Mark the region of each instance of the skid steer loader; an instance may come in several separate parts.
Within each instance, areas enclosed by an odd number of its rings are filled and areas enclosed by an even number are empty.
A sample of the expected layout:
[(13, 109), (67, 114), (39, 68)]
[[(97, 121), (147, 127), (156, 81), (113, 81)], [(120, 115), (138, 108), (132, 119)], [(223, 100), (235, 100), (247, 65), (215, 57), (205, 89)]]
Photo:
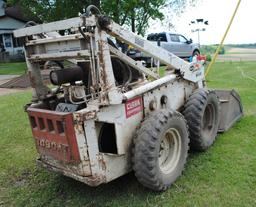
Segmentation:
[[(14, 31), (15, 38), (24, 38), (26, 59), (33, 95), (32, 101), (25, 108), (29, 118), (34, 139), (39, 156), (37, 163), (41, 166), (50, 170), (58, 172), (92, 186), (107, 183), (133, 170), (138, 180), (145, 186), (157, 191), (164, 191), (180, 176), (185, 165), (189, 149), (203, 151), (207, 149), (213, 144), (218, 132), (223, 132), (227, 130), (242, 116), (243, 112), (239, 96), (235, 91), (217, 90), (207, 89), (205, 83), (203, 61), (199, 58), (191, 63), (187, 62), (120, 26), (107, 17), (100, 14), (99, 10), (93, 6), (89, 6), (85, 14), (79, 17), (40, 25), (29, 24), (24, 28)], [(130, 45), (137, 49), (146, 53), (156, 60), (167, 66), (164, 76), (160, 77), (153, 69), (144, 67), (142, 63), (132, 59), (118, 49), (113, 42), (113, 38)], [(46, 68), (52, 68), (49, 76), (52, 86), (45, 84), (41, 75), (41, 64)], [(64, 32), (69, 34), (59, 35)]]

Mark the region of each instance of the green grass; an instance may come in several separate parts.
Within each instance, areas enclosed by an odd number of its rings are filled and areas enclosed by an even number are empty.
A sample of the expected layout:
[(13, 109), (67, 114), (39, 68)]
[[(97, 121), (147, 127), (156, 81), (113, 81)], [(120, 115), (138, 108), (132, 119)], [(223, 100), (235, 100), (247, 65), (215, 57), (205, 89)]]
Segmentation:
[(26, 70), (27, 70), (26, 63), (24, 62), (19, 62), (17, 63), (0, 63), (0, 75), (18, 75), (25, 74)]
[(21, 93), (0, 97), (0, 147), (0, 205), (7, 206), (114, 206), (203, 206), (256, 206), (256, 127), (256, 82), (250, 79), (243, 78), (241, 74), (241, 68), (247, 76), (256, 77), (256, 62), (228, 63), (216, 63), (208, 78), (208, 86), (216, 88), (234, 88), (238, 90), (241, 96), (245, 110), (245, 117), (228, 132), (220, 135), (212, 147), (206, 153), (190, 153), (186, 168), (182, 176), (165, 193), (155, 193), (141, 186), (132, 173), (122, 177), (108, 184), (92, 188), (74, 180), (36, 167), (35, 162), (37, 156), (27, 118), (22, 106), (30, 100), (30, 92)]

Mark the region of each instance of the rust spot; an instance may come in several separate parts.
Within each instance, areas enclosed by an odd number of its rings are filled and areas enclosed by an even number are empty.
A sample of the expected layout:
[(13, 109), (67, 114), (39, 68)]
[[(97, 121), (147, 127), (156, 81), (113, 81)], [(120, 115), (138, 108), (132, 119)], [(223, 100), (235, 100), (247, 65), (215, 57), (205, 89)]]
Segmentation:
[(83, 116), (80, 114), (74, 114), (74, 127), (76, 131), (80, 134), (83, 134), (84, 133), (83, 122)]
[(106, 171), (106, 163), (102, 155), (98, 155), (97, 158), (99, 162), (99, 164), (102, 170), (105, 171)]
[(105, 41), (99, 40), (99, 54), (100, 70), (100, 78), (102, 93), (101, 91), (101, 96), (100, 98), (102, 103), (107, 103), (108, 101), (107, 93), (106, 92), (108, 89), (108, 85), (106, 75), (106, 70), (105, 66), (106, 67), (104, 63), (103, 50), (103, 45), (107, 43), (103, 42)]
[(74, 125), (75, 130), (80, 134), (84, 134), (83, 123), (79, 122), (75, 122)]
[(96, 111), (92, 111), (85, 113), (83, 116), (84, 120), (87, 120), (92, 119), (96, 117)]
[(91, 186), (97, 186), (102, 183), (105, 182), (106, 182), (106, 178), (104, 176), (100, 175), (94, 175), (87, 178), (90, 178), (86, 180), (86, 183)]

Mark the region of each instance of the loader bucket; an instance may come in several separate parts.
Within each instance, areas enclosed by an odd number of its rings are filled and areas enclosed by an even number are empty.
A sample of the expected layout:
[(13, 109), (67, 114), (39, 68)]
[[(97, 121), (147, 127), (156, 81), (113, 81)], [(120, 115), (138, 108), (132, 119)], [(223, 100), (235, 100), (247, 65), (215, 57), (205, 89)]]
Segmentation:
[(241, 102), (240, 97), (236, 91), (234, 90), (215, 90), (216, 93), (219, 98), (221, 111), (220, 114), (220, 121), (219, 125), (218, 132), (224, 132), (230, 129), (243, 115), (243, 108)]

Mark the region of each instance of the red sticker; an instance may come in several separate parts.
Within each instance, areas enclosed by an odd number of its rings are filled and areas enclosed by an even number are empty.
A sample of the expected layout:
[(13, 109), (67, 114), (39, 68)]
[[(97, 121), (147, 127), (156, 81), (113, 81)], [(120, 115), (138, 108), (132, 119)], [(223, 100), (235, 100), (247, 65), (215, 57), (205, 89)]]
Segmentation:
[(138, 98), (131, 99), (126, 102), (125, 106), (126, 114), (126, 118), (128, 118), (138, 113), (143, 110), (143, 106), (142, 99), (141, 97), (136, 97)]

